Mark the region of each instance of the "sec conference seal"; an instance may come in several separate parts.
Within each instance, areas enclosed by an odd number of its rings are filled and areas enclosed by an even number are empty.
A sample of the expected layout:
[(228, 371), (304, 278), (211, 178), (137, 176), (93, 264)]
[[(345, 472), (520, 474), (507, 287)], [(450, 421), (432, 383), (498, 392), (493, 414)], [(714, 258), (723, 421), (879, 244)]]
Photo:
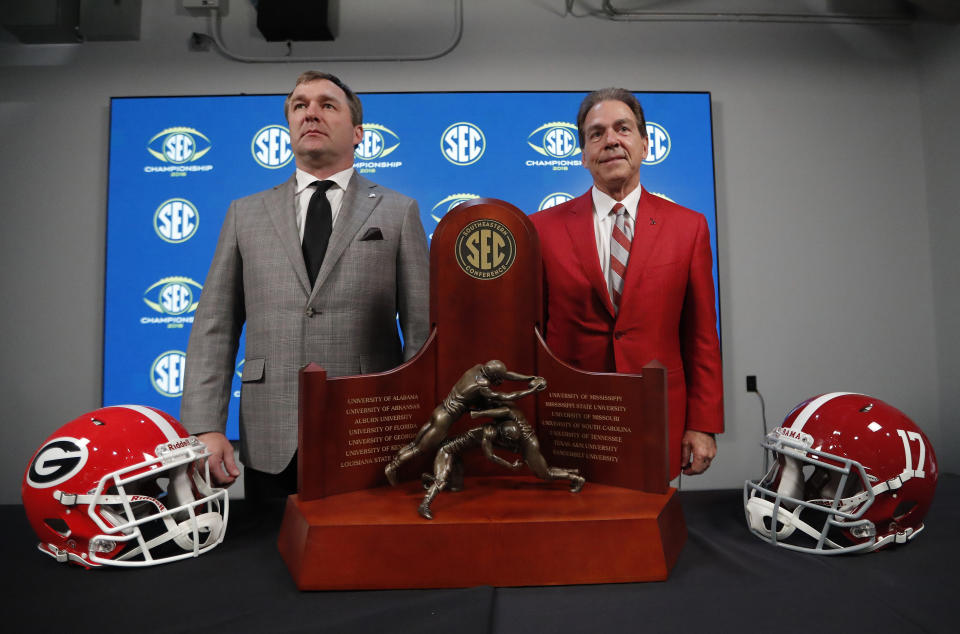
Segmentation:
[(481, 219), (472, 222), (462, 229), (457, 238), (455, 245), (455, 256), (458, 264), (467, 275), (480, 280), (490, 280), (500, 277), (510, 269), (516, 257), (517, 247), (515, 238), (505, 225), (495, 220)]

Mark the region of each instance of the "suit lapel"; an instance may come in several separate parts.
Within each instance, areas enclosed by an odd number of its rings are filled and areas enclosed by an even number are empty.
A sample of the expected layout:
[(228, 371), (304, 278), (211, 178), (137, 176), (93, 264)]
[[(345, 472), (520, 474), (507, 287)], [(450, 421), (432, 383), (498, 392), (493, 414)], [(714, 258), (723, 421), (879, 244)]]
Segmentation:
[(285, 252), (298, 278), (306, 293), (310, 293), (309, 279), (306, 270), (302, 252), (301, 241), (298, 228), (296, 224), (296, 203), (295, 199), (296, 183), (295, 173), (289, 180), (273, 189), (264, 200), (266, 212), (279, 236)]
[(644, 189), (641, 195), (637, 210), (634, 227), (634, 234), (631, 247), (626, 276), (624, 283), (624, 295), (627, 295), (633, 282), (641, 278), (647, 262), (660, 233), (663, 219), (653, 194)]
[(315, 288), (320, 288), (323, 284), (351, 241), (382, 198), (376, 191), (377, 185), (355, 172), (351, 179), (345, 192), (340, 210), (338, 214), (322, 264), (317, 276), (317, 282)]
[(571, 208), (566, 224), (566, 228), (574, 247), (574, 251), (584, 273), (594, 290), (601, 298), (610, 315), (614, 316), (614, 310), (600, 264), (597, 250), (593, 214), (593, 206), (591, 194), (589, 190), (585, 195), (579, 197)]

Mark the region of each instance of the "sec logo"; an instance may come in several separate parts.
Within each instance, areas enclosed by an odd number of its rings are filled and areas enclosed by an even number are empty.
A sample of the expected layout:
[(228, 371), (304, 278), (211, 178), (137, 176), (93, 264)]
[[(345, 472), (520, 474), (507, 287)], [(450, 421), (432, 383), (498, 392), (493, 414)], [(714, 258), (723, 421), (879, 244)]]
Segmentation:
[(163, 202), (156, 210), (154, 216), (154, 227), (158, 236), (166, 242), (175, 243), (185, 242), (195, 235), (199, 222), (199, 214), (197, 209), (190, 201), (180, 198), (175, 198)]
[(644, 165), (654, 165), (663, 162), (669, 155), (671, 148), (671, 140), (669, 134), (665, 128), (659, 124), (647, 121), (646, 126), (649, 142), (649, 152), (647, 157), (643, 162)]
[(174, 350), (163, 353), (156, 358), (152, 364), (150, 372), (150, 379), (154, 389), (162, 395), (168, 397), (177, 397), (182, 394), (183, 386), (183, 378), (186, 356), (183, 351)]
[(460, 204), (466, 201), (475, 199), (480, 196), (468, 193), (458, 193), (447, 196), (434, 205), (431, 211), (431, 217), (438, 223), (445, 214)]
[(152, 285), (145, 291), (143, 301), (152, 309), (157, 312), (175, 316), (195, 311), (198, 304), (199, 292), (203, 289), (199, 283), (189, 278), (176, 276), (163, 278)]
[(489, 280), (498, 278), (507, 272), (515, 261), (517, 249), (515, 238), (506, 226), (496, 220), (482, 219), (470, 223), (462, 229), (455, 243), (455, 257), (462, 270), (471, 277), (481, 280)]
[(268, 125), (260, 130), (254, 135), (251, 145), (251, 150), (254, 160), (261, 166), (268, 169), (278, 169), (288, 165), (293, 157), (288, 128), (280, 125)]
[(443, 155), (447, 160), (456, 165), (464, 166), (473, 164), (483, 156), (486, 148), (485, 136), (480, 128), (470, 122), (459, 122), (451, 125), (444, 131), (441, 137), (441, 150)]
[(541, 155), (559, 159), (573, 156), (580, 153), (575, 125), (567, 122), (548, 122), (533, 131), (528, 137), (527, 143), (530, 147)]
[(147, 149), (149, 153), (160, 161), (173, 164), (182, 164), (195, 161), (205, 155), (212, 147), (209, 139), (199, 131), (188, 127), (172, 127), (162, 131), (149, 140)]
[(398, 135), (387, 127), (374, 123), (364, 123), (363, 128), (363, 137), (355, 152), (355, 157), (361, 160), (367, 161), (384, 158), (396, 150), (400, 143)]
[(568, 201), (572, 200), (573, 196), (564, 192), (555, 192), (545, 197), (541, 202), (538, 208), (538, 211), (546, 209)]

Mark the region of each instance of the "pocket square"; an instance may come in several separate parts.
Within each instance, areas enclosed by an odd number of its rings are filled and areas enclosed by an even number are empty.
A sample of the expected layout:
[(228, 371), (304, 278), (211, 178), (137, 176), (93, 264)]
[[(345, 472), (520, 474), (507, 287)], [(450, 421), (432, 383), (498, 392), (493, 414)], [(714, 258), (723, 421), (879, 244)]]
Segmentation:
[(362, 241), (373, 240), (383, 240), (384, 238), (380, 228), (378, 227), (369, 227), (363, 235), (360, 240)]

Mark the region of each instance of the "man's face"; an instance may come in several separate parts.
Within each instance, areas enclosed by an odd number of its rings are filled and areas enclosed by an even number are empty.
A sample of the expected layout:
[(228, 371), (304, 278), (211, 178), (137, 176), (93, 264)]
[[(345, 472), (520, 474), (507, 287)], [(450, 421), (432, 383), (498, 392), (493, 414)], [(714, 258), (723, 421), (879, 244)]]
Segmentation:
[(338, 86), (327, 80), (316, 80), (297, 85), (291, 96), (289, 109), (287, 113), (292, 148), (299, 167), (306, 168), (343, 170), (353, 164), (354, 147), (362, 138), (362, 126), (352, 124), (350, 108), (346, 95)]
[(600, 101), (588, 111), (584, 121), (584, 146), (582, 150), (582, 163), (590, 172), (597, 188), (619, 201), (639, 184), (639, 167), (648, 154), (649, 143), (645, 130), (641, 131), (634, 113), (625, 103), (615, 100)]

